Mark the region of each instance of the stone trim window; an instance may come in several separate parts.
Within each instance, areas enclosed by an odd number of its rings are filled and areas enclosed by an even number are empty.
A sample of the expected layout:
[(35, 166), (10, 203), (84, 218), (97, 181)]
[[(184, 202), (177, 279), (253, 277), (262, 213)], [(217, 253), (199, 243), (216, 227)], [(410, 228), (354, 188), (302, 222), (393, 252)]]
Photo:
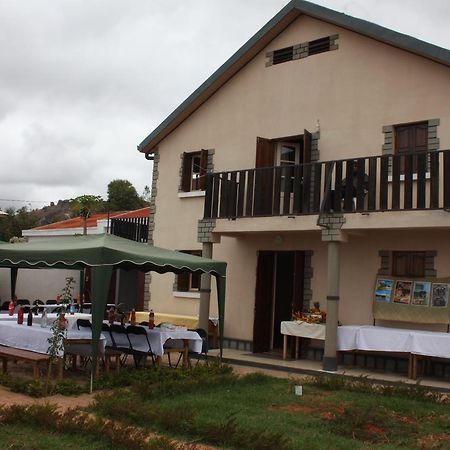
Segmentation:
[[(405, 144), (395, 141), (400, 139), (412, 141), (411, 148), (412, 152), (421, 148), (426, 151), (434, 151), (439, 149), (440, 143), (438, 136), (438, 127), (440, 124), (440, 119), (430, 119), (421, 122), (403, 123), (383, 126), (382, 131), (384, 135), (384, 142), (382, 146), (382, 155), (392, 155), (396, 152), (401, 153), (407, 151), (408, 144)], [(416, 145), (416, 140), (413, 135), (414, 129), (423, 126), (425, 127), (424, 133), (427, 134), (422, 138), (426, 142), (420, 142), (421, 145)], [(392, 173), (391, 161), (389, 161), (389, 174)], [(408, 138), (408, 134), (412, 137)], [(396, 144), (401, 144), (400, 146)]]
[[(175, 280), (173, 288), (175, 292), (200, 292), (200, 284), (201, 274), (186, 272), (182, 272), (182, 273), (175, 275)], [(181, 253), (185, 253), (191, 255), (202, 256), (202, 250), (180, 250)]]
[(214, 150), (203, 150), (192, 152), (185, 152), (180, 155), (181, 160), (180, 175), (180, 183), (178, 192), (189, 192), (204, 191), (205, 189), (206, 174), (213, 171), (213, 159)]
[(382, 250), (378, 252), (381, 259), (380, 263), (380, 267), (378, 271), (378, 275), (389, 276), (396, 276), (416, 278), (421, 278), (428, 277), (432, 278), (437, 276), (437, 272), (435, 268), (435, 259), (437, 252), (433, 250), (421, 251), (403, 250), (399, 251), (393, 250)]
[(268, 67), (295, 60), (300, 59), (317, 54), (338, 49), (338, 45), (336, 42), (339, 36), (338, 34), (335, 34), (310, 41), (279, 49), (267, 52), (266, 55), (266, 67)]

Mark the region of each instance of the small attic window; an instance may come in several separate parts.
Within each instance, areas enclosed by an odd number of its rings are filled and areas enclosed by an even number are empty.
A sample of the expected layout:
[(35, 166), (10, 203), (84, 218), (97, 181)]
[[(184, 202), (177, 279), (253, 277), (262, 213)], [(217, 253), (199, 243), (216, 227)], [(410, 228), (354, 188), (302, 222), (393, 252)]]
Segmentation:
[(330, 51), (330, 45), (331, 41), (329, 36), (311, 41), (308, 42), (308, 56), (321, 53), (323, 52)]
[(273, 51), (273, 65), (278, 64), (286, 62), (293, 60), (293, 46), (292, 46), (281, 49)]

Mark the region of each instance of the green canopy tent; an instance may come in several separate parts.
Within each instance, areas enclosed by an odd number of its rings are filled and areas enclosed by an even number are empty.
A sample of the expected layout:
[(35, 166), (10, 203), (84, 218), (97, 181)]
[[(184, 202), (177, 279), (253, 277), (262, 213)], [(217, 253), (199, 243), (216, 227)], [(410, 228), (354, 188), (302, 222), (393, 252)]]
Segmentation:
[(81, 270), (86, 267), (91, 267), (92, 275), (92, 331), (93, 343), (92, 351), (95, 360), (98, 353), (98, 345), (112, 271), (119, 268), (126, 270), (135, 269), (144, 272), (153, 271), (159, 273), (172, 272), (176, 274), (187, 271), (195, 273), (209, 273), (216, 278), (217, 285), (220, 339), (220, 353), (222, 357), (226, 269), (226, 263), (156, 247), (121, 238), (113, 235), (105, 234), (94, 236), (76, 236), (37, 240), (29, 242), (0, 245), (0, 266), (14, 269), (25, 268), (68, 268)]

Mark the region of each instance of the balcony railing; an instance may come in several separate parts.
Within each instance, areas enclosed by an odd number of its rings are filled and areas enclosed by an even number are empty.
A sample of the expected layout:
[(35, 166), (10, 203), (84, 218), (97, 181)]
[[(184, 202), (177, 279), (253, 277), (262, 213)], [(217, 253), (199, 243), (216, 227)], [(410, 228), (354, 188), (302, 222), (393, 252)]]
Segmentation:
[(146, 243), (148, 241), (149, 217), (141, 217), (139, 218), (132, 218), (112, 219), (111, 222), (110, 233), (114, 235), (138, 242)]
[(438, 209), (450, 209), (450, 150), (366, 157), (352, 159), (309, 163), (300, 165), (260, 168), (207, 174), (204, 215), (205, 218), (233, 218), (313, 214), (332, 211), (341, 213)]

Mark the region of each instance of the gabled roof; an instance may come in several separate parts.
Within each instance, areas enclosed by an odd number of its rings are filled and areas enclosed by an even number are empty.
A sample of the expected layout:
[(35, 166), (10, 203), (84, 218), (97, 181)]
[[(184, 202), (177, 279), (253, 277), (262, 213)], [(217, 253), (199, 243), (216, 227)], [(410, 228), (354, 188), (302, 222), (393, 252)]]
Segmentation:
[[(56, 230), (76, 228), (82, 228), (84, 224), (82, 217), (76, 217), (74, 218), (65, 220), (33, 228), (32, 229), (33, 231)], [(150, 208), (148, 207), (132, 211), (118, 212), (109, 213), (109, 219), (116, 219), (149, 217)], [(97, 221), (108, 219), (108, 213), (94, 213), (87, 219), (87, 228), (97, 227)]]
[(292, 0), (233, 55), (178, 107), (151, 133), (144, 139), (138, 147), (139, 152), (152, 153), (158, 144), (220, 88), (288, 26), (302, 14), (324, 21), (363, 35), (450, 67), (450, 50), (434, 45), (364, 20), (360, 19), (302, 0)]

